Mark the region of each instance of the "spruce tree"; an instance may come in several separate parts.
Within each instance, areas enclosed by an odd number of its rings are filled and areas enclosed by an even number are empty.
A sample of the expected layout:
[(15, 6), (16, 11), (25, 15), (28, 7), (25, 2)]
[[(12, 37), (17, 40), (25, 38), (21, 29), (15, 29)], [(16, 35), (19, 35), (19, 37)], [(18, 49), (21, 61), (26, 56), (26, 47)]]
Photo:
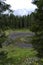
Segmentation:
[(32, 24), (33, 26), (32, 31), (35, 32), (35, 35), (33, 39), (33, 45), (36, 50), (37, 50), (38, 54), (39, 57), (43, 57), (43, 0), (35, 0), (32, 2), (36, 5), (37, 5), (38, 8), (36, 10), (34, 14), (34, 24)]
[[(3, 1), (5, 0), (0, 0), (0, 22), (1, 24), (1, 19), (3, 15), (2, 13), (7, 10), (11, 10), (9, 8), (10, 6)], [(1, 51), (0, 49), (0, 65), (6, 65), (7, 55), (7, 53), (5, 51)], [(3, 48), (2, 44), (6, 39), (5, 33), (1, 31), (3, 29), (0, 29), (0, 48), (1, 50)], [(3, 21), (3, 20), (2, 19), (2, 21)]]
[[(9, 7), (11, 6), (7, 4), (6, 5), (5, 0), (0, 0), (0, 27), (1, 25), (1, 23), (3, 20), (1, 20), (1, 17), (3, 19), (2, 16), (3, 18), (3, 14), (2, 13), (7, 10), (11, 11), (10, 10)], [(1, 30), (0, 28), (0, 46), (3, 47), (1, 45), (4, 40), (3, 40), (5, 37), (5, 35)]]

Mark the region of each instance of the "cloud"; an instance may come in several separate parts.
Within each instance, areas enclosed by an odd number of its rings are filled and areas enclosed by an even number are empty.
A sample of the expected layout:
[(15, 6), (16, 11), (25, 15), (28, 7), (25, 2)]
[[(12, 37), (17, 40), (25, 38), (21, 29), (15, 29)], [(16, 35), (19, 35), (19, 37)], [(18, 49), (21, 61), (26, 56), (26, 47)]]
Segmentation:
[(37, 6), (32, 4), (32, 0), (8, 0), (5, 2), (11, 5), (11, 9), (14, 10), (15, 10), (15, 15), (17, 14), (20, 15), (18, 14), (22, 15), (20, 14), (26, 14), (26, 11), (28, 13), (30, 11), (34, 11), (36, 7)]
[(35, 11), (34, 10), (30, 11), (27, 9), (19, 9), (14, 11), (14, 15), (17, 16), (17, 15), (20, 16), (31, 14), (31, 12)]

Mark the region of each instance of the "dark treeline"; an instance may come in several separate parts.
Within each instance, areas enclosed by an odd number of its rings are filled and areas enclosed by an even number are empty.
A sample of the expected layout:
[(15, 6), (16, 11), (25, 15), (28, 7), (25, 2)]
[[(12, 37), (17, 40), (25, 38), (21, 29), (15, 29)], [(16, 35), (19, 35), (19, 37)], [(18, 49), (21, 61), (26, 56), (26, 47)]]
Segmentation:
[(18, 29), (21, 28), (30, 28), (31, 24), (31, 16), (30, 15), (21, 17), (17, 16), (15, 16), (12, 14), (8, 15), (7, 13), (6, 15), (4, 14), (0, 16), (0, 29), (4, 29), (15, 28), (15, 29), (18, 28)]

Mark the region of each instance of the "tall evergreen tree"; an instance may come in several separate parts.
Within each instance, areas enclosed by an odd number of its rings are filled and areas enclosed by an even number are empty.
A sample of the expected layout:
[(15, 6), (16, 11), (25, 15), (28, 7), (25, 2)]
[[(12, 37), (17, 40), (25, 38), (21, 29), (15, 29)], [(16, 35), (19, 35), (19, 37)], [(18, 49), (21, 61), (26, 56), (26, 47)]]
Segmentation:
[[(4, 19), (2, 18), (3, 14), (2, 13), (7, 10), (11, 10), (9, 9), (10, 6), (4, 2), (4, 0), (0, 0), (0, 24), (3, 20), (1, 20), (1, 19)], [(0, 51), (0, 65), (6, 65), (6, 59), (7, 59), (7, 55), (5, 51)], [(1, 31), (1, 29), (0, 29), (0, 48), (2, 48), (2, 44), (6, 40), (6, 37), (5, 34)], [(1, 25), (1, 24), (0, 25)]]
[(0, 0), (0, 14), (3, 14), (1, 13), (7, 10), (11, 10), (9, 9), (10, 5), (6, 4), (5, 1), (5, 0)]
[(39, 57), (43, 57), (43, 0), (34, 0), (33, 4), (34, 2), (35, 6), (36, 4), (38, 8), (37, 8), (35, 13), (34, 14), (34, 24), (32, 24), (33, 26), (32, 31), (36, 32), (35, 33), (35, 37), (33, 38), (33, 42), (34, 48), (38, 51), (38, 55)]
[[(2, 17), (3, 14), (2, 13), (7, 10), (11, 10), (9, 8), (11, 6), (5, 3), (4, 0), (0, 0), (0, 23), (1, 23), (1, 18), (4, 19)], [(4, 34), (3, 34), (0, 32), (0, 41), (3, 40)], [(0, 42), (0, 45), (1, 45), (1, 42)], [(4, 21), (2, 20), (2, 21)], [(0, 30), (1, 31), (1, 30)], [(2, 38), (2, 39), (1, 38)]]

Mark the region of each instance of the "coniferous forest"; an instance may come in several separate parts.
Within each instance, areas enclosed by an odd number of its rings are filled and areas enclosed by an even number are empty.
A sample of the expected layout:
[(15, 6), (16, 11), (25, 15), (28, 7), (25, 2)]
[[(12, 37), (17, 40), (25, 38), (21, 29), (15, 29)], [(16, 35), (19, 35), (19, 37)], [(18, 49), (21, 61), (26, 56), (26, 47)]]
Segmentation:
[(24, 28), (29, 28), (31, 25), (30, 19), (31, 21), (30, 17), (31, 19), (30, 15), (21, 17), (18, 16), (14, 16), (14, 14), (9, 14), (11, 15), (5, 14), (7, 15), (4, 14), (0, 16), (0, 30), (2, 27), (3, 31), (5, 28), (5, 30), (10, 28), (14, 29), (12, 28), (16, 29), (19, 28), (17, 29)]
[[(43, 65), (43, 0), (33, 0), (33, 2), (31, 2), (37, 6), (37, 9), (33, 12), (32, 13), (27, 15), (28, 16), (24, 15), (26, 16), (16, 16), (13, 14), (13, 10), (10, 9), (11, 6), (8, 4), (6, 4), (4, 0), (0, 0), (0, 65)], [(8, 10), (10, 14), (2, 14), (7, 10)]]

